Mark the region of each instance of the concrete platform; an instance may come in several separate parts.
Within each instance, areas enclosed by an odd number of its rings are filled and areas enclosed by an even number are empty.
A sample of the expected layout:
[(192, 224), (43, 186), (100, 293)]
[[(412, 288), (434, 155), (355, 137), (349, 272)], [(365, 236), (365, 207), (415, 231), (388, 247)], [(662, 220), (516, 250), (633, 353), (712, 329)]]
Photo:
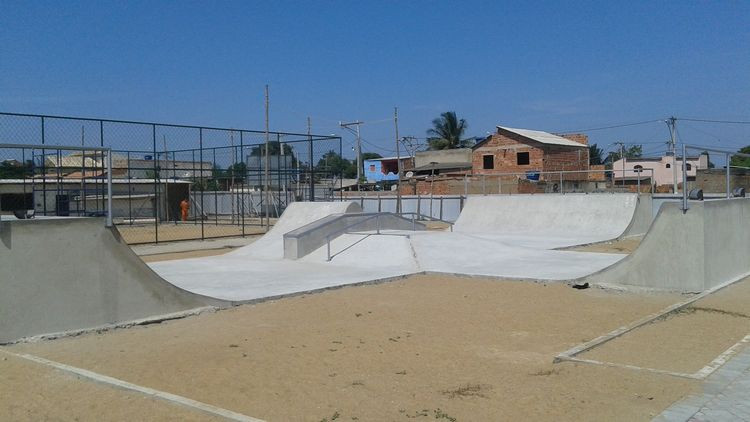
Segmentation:
[[(334, 258), (327, 263), (326, 245), (298, 260), (283, 259), (283, 234), (310, 222), (326, 213), (357, 212), (359, 206), (339, 203), (296, 204), (288, 209), (270, 233), (252, 244), (222, 256), (153, 263), (150, 267), (171, 283), (194, 292), (236, 302), (244, 302), (331, 287), (391, 278), (421, 272), (477, 275), (547, 281), (567, 280), (596, 272), (621, 260), (623, 255), (552, 250), (562, 247), (608, 240), (624, 236), (631, 230), (639, 208), (639, 196), (634, 194), (605, 195), (559, 195), (478, 196), (469, 198), (453, 232), (441, 232), (394, 230), (381, 231), (381, 236), (371, 232), (365, 235), (350, 234), (339, 237), (330, 245)], [(572, 221), (564, 225), (567, 216), (572, 216)]]
[[(609, 282), (603, 275), (636, 273), (652, 284), (663, 260), (671, 260), (674, 268), (688, 269), (704, 256), (702, 279), (734, 277), (745, 269), (750, 248), (746, 240), (738, 240), (737, 223), (747, 230), (748, 200), (720, 201), (696, 205), (687, 217), (670, 209), (661, 213), (643, 244), (632, 256), (568, 251), (557, 248), (615, 239), (639, 232), (650, 224), (650, 202), (636, 195), (525, 195), (497, 197), (471, 197), (453, 232), (393, 230), (342, 235), (331, 243), (333, 258), (329, 263), (325, 245), (298, 260), (283, 259), (283, 234), (332, 214), (361, 212), (355, 203), (296, 203), (289, 207), (269, 233), (251, 244), (224, 255), (144, 264), (113, 230), (105, 229), (101, 219), (57, 219), (3, 222), (1, 237), (0, 262), (6, 274), (0, 286), (0, 341), (29, 335), (82, 328), (184, 310), (207, 305), (225, 306), (353, 284), (375, 282), (418, 273), (447, 273), (545, 281), (588, 280), (593, 283)], [(699, 236), (674, 236), (674, 226), (692, 219), (712, 228)], [(731, 253), (720, 253), (726, 239), (730, 239)], [(676, 254), (686, 248), (701, 256)], [(614, 277), (612, 283), (624, 283)]]

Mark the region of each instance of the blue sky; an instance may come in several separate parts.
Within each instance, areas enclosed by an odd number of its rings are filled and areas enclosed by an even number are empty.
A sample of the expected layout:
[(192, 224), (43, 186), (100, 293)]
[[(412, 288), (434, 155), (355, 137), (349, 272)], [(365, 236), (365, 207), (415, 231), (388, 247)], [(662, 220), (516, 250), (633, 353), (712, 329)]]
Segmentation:
[[(750, 1), (663, 2), (458, 2), (436, 1), (184, 2), (180, 1), (78, 2), (0, 0), (0, 111), (52, 114), (263, 129), (263, 86), (271, 85), (271, 130), (305, 131), (307, 115), (312, 117), (314, 133), (343, 135), (349, 156), (353, 137), (336, 127), (339, 120), (363, 120), (364, 151), (393, 154), (393, 106), (399, 106), (400, 134), (424, 137), (433, 117), (452, 109), (469, 122), (469, 135), (483, 136), (497, 125), (552, 131), (566, 131), (665, 118), (669, 116), (750, 121)], [(750, 126), (678, 122), (681, 141), (735, 150), (750, 143)], [(614, 141), (644, 144), (645, 153), (661, 153), (669, 133), (665, 124), (658, 123), (589, 132), (591, 141), (608, 147)]]

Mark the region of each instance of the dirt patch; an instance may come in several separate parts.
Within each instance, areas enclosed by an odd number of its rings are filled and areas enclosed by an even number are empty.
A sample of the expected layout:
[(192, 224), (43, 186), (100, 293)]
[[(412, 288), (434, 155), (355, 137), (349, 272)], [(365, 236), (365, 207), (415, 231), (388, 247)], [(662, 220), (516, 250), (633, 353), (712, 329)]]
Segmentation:
[(634, 236), (609, 242), (604, 242), (571, 248), (566, 248), (566, 250), (574, 251), (598, 253), (630, 254), (637, 248), (642, 240), (643, 236)]
[(226, 247), (222, 248), (203, 250), (197, 250), (169, 253), (165, 253), (142, 256), (140, 257), (143, 261), (148, 263), (173, 260), (213, 256), (223, 255), (238, 248)]
[(195, 411), (136, 393), (132, 393), (80, 379), (74, 376), (19, 358), (0, 353), (0, 420), (9, 421), (39, 421), (44, 420), (67, 421), (139, 420), (188, 421), (205, 421), (220, 420), (204, 413)]
[(579, 356), (583, 358), (665, 370), (683, 373), (694, 373), (710, 363), (715, 358), (750, 333), (750, 319), (705, 309), (690, 307), (630, 332)]
[[(124, 240), (129, 244), (140, 244), (156, 242), (158, 231), (158, 241), (163, 242), (185, 240), (193, 240), (205, 238), (212, 238), (254, 235), (266, 233), (264, 223), (258, 218), (244, 220), (244, 230), (241, 222), (222, 221), (204, 220), (202, 226), (200, 221), (183, 223), (160, 223), (157, 227), (154, 223), (122, 224), (116, 224), (117, 228)], [(276, 219), (271, 219), (272, 226)]]
[(347, 288), (237, 308), (166, 323), (48, 342), (12, 346), (12, 350), (24, 351), (268, 420), (349, 420), (370, 421), (393, 420), (497, 420), (499, 414), (508, 420), (648, 420), (695, 388), (698, 382), (636, 371), (570, 363), (551, 364), (556, 353), (656, 311), (682, 299), (673, 295), (647, 296), (591, 289), (579, 291), (560, 284), (551, 285), (442, 276), (417, 276), (385, 284)]

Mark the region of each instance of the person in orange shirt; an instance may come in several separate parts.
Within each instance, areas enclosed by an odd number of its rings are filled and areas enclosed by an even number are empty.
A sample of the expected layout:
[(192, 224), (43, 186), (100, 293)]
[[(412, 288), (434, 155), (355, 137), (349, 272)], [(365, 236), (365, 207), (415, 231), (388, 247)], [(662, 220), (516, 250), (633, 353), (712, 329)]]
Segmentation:
[(181, 216), (182, 221), (185, 222), (187, 221), (190, 205), (187, 197), (180, 202)]

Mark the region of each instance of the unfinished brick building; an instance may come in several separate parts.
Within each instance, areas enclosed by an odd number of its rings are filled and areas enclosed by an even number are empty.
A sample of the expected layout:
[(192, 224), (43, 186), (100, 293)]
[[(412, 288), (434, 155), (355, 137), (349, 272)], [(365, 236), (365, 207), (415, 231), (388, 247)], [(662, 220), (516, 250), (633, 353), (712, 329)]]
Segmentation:
[[(517, 173), (570, 170), (589, 170), (589, 161), (588, 138), (586, 134), (577, 134), (555, 135), (547, 132), (498, 126), (497, 132), (473, 147), (472, 161), (473, 173), (477, 175), (495, 175), (503, 173)], [(565, 180), (587, 180), (587, 174), (565, 174)]]

